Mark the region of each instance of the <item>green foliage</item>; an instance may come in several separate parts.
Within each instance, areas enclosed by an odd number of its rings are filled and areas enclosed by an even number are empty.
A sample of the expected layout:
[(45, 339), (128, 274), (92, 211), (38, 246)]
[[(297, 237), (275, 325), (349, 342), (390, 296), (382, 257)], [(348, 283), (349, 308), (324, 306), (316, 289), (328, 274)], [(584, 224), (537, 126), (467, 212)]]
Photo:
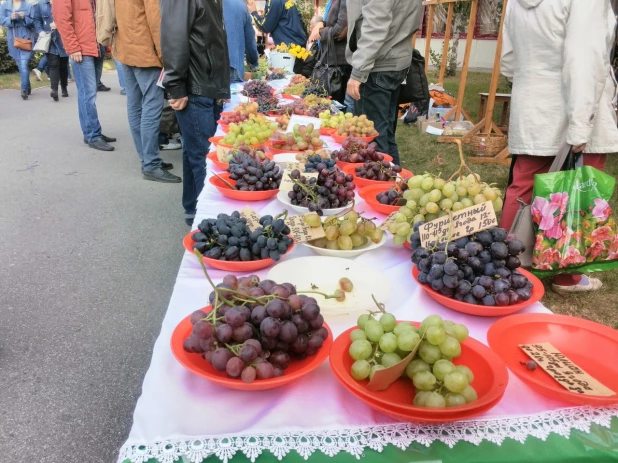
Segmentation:
[[(6, 34), (2, 34), (0, 37), (0, 74), (7, 74), (19, 72), (16, 64), (9, 54), (9, 50), (8, 45)], [(43, 54), (36, 53), (31, 61), (30, 65), (30, 69), (35, 68)]]
[(295, 3), (298, 9), (301, 14), (305, 28), (308, 34), (310, 33), (310, 22), (315, 14), (315, 8), (313, 0), (296, 0)]

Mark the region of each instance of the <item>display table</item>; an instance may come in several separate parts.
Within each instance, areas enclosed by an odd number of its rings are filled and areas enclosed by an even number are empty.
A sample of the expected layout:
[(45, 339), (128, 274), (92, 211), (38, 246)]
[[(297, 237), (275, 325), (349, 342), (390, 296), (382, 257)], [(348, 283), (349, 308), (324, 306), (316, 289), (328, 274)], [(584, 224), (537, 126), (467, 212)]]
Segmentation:
[[(332, 375), (327, 361), (310, 374), (284, 387), (266, 391), (248, 392), (225, 389), (191, 373), (176, 361), (170, 349), (171, 334), (178, 323), (195, 310), (207, 306), (210, 289), (195, 255), (184, 252), (179, 235), (178, 248), (184, 255), (170, 302), (134, 414), (134, 421), (128, 440), (120, 451), (119, 462), (217, 462), (257, 461), (261, 463), (280, 460), (295, 462), (304, 460), (346, 462), (363, 457), (372, 462), (434, 462), (558, 461), (597, 462), (616, 458), (618, 433), (618, 408), (572, 407), (539, 395), (511, 374), (504, 397), (493, 409), (475, 419), (433, 426), (398, 422), (375, 411), (344, 389)], [(393, 245), (389, 238), (388, 245), (355, 258), (382, 272), (392, 284), (390, 297), (382, 303), (400, 320), (420, 320), (433, 313), (469, 327), (471, 337), (486, 343), (487, 328), (497, 319), (470, 316), (449, 310), (433, 301), (411, 278), (410, 250)], [(222, 197), (207, 181), (199, 199), (196, 225), (203, 219), (241, 209), (246, 205)], [(326, 317), (335, 337), (355, 323), (357, 315)], [(284, 205), (274, 199), (249, 204), (261, 215), (280, 213)], [(314, 254), (306, 247), (298, 245), (282, 261)], [(213, 269), (209, 274), (217, 284), (226, 273)], [(538, 302), (523, 311), (549, 312)], [(357, 195), (357, 210), (369, 210)], [(385, 216), (369, 211), (368, 217), (378, 216), (381, 221)], [(263, 279), (269, 271), (265, 270), (256, 273)], [(214, 168), (209, 162), (209, 177)]]

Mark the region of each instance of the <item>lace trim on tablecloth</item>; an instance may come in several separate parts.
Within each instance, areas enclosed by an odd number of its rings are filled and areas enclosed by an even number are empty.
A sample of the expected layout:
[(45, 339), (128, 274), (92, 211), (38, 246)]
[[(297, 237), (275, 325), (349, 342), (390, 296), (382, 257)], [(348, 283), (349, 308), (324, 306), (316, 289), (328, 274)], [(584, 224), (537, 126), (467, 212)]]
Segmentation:
[(440, 425), (428, 425), (409, 423), (401, 423), (335, 430), (281, 433), (275, 435), (261, 434), (238, 436), (207, 436), (175, 440), (164, 440), (147, 444), (126, 444), (121, 448), (118, 462), (145, 463), (154, 457), (160, 463), (173, 463), (184, 457), (186, 462), (199, 463), (213, 455), (224, 463), (228, 463), (237, 452), (241, 452), (253, 462), (265, 451), (269, 451), (280, 460), (293, 450), (306, 460), (318, 450), (331, 457), (341, 452), (346, 452), (360, 459), (366, 447), (380, 452), (389, 444), (404, 450), (414, 442), (427, 446), (437, 440), (451, 447), (461, 440), (478, 446), (484, 440), (500, 445), (507, 437), (523, 444), (529, 436), (544, 440), (552, 433), (568, 438), (572, 429), (589, 433), (592, 423), (610, 428), (612, 417), (618, 416), (618, 406), (600, 408), (582, 407), (556, 410), (535, 415), (488, 420), (451, 422)]

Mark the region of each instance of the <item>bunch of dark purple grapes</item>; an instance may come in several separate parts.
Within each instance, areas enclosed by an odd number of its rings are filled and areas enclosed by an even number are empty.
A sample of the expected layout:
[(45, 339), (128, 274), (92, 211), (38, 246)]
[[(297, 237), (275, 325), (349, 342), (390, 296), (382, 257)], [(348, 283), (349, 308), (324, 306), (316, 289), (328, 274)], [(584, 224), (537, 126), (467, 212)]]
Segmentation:
[(280, 69), (275, 69), (269, 74), (267, 74), (266, 79), (268, 81), (276, 80), (285, 79), (286, 75), (284, 70)]
[(385, 205), (402, 206), (406, 204), (407, 200), (403, 198), (403, 192), (407, 190), (408, 188), (407, 182), (403, 181), (401, 182), (397, 182), (397, 184), (386, 191), (381, 192), (376, 195), (376, 198), (379, 203)]
[(332, 113), (330, 105), (325, 103), (320, 103), (318, 104), (310, 107), (305, 110), (305, 114), (310, 117), (319, 117), (319, 114), (326, 110), (328, 110)]
[(231, 174), (229, 178), (236, 181), (235, 189), (242, 191), (258, 191), (275, 190), (279, 188), (282, 176), (282, 172), (279, 166), (273, 161), (266, 159), (262, 162), (253, 156), (241, 151), (235, 153), (229, 163), (227, 171)]
[(278, 284), (271, 280), (260, 281), (256, 275), (238, 278), (228, 274), (209, 296), (211, 307), (217, 307), (209, 312), (198, 310), (191, 315), (192, 333), (184, 342), (184, 351), (199, 354), (218, 371), (225, 372), (232, 378), (239, 378), (246, 383), (282, 376), (285, 370), (294, 359), (303, 359), (317, 353), (329, 335), (319, 306), (314, 298), (296, 294), (296, 288), (290, 283)]
[(252, 231), (247, 225), (247, 220), (239, 215), (239, 211), (234, 211), (231, 215), (219, 214), (216, 219), (205, 219), (199, 224), (197, 232), (193, 233), (192, 238), (195, 243), (193, 248), (208, 258), (226, 261), (250, 261), (270, 258), (276, 261), (289, 250), (293, 243), (293, 239), (289, 237), (290, 229), (281, 218), (274, 218), (269, 215), (262, 216), (259, 221), (260, 227)]
[(266, 115), (268, 112), (277, 111), (279, 102), (277, 98), (271, 95), (267, 98), (261, 99), (258, 100), (258, 112)]
[(251, 80), (245, 84), (241, 93), (246, 96), (257, 99), (257, 100), (270, 98), (273, 93), (273, 88), (264, 81), (258, 80)]
[(421, 247), (418, 229), (423, 223), (417, 222), (410, 240), (413, 251), (412, 260), (420, 271), (419, 282), (448, 297), (471, 304), (489, 306), (507, 306), (530, 300), (533, 284), (518, 270), (522, 263), (518, 257), (526, 249), (522, 241), (513, 236), (509, 236), (507, 230), (497, 227), (482, 231), (468, 237), (462, 237), (447, 244), (443, 242), (426, 248)]
[(331, 157), (340, 161), (352, 163), (362, 163), (366, 161), (383, 161), (384, 157), (383, 154), (376, 151), (377, 145), (376, 143), (368, 143), (365, 141), (352, 136), (350, 136), (341, 143), (342, 149), (333, 151)]
[(399, 165), (392, 164), (386, 161), (365, 161), (362, 166), (355, 167), (356, 176), (361, 178), (379, 181), (394, 181), (398, 178), (398, 174), (403, 170)]
[(310, 95), (314, 95), (319, 97), (326, 98), (330, 95), (328, 91), (318, 80), (310, 79), (310, 84), (306, 85), (301, 97), (304, 98)]
[(315, 212), (319, 215), (323, 215), (323, 210), (344, 207), (348, 205), (354, 198), (355, 194), (354, 192), (355, 186), (352, 175), (344, 173), (338, 170), (330, 171), (326, 168), (319, 170), (317, 179), (313, 178), (307, 179), (296, 169), (289, 174), (295, 183), (292, 190), (288, 192), (288, 196), (292, 204), (308, 208), (310, 212)]

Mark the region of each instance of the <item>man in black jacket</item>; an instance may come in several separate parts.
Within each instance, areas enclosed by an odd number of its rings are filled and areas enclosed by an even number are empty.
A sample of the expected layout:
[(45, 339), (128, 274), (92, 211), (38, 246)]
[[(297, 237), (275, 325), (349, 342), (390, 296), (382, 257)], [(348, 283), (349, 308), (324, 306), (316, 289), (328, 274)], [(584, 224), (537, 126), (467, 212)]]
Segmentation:
[(206, 174), (206, 163), (205, 154), (209, 153), (210, 144), (208, 140), (216, 132), (216, 123), (222, 110), (221, 100), (230, 98), (230, 67), (221, 0), (161, 0), (161, 44), (165, 76), (163, 82), (171, 106), (175, 111), (183, 138), (183, 195), (182, 200), (187, 225), (192, 226), (196, 211), (198, 197), (204, 185)]

